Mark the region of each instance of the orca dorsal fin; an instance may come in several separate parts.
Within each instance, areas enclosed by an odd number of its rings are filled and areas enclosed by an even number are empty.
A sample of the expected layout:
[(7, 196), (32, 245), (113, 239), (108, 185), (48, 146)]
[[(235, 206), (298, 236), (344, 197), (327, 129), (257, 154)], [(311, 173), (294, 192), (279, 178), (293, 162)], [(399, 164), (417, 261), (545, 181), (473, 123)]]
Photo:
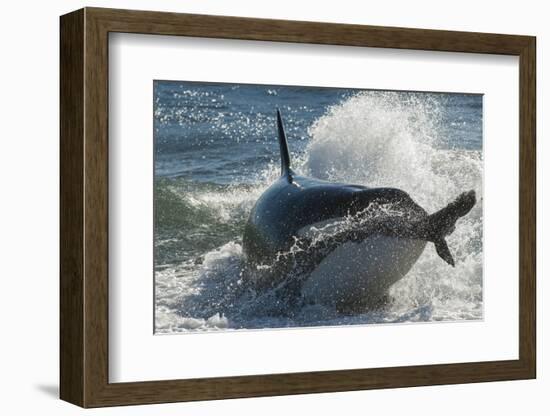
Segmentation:
[(277, 122), (278, 136), (280, 148), (281, 160), (281, 176), (287, 177), (289, 181), (293, 180), (291, 176), (292, 172), (290, 168), (290, 157), (288, 148), (288, 144), (283, 122), (280, 110), (277, 108)]

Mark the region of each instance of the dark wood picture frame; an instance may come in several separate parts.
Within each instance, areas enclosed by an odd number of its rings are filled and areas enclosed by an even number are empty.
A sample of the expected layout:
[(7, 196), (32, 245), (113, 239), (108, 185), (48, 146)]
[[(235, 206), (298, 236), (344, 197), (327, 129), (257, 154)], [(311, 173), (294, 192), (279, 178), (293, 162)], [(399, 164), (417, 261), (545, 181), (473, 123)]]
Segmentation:
[[(525, 36), (413, 29), (169, 13), (91, 8), (86, 8), (62, 16), (60, 20), (60, 118), (60, 210), (60, 395), (62, 399), (83, 407), (91, 407), (341, 391), (536, 378), (536, 234), (536, 150), (535, 146), (536, 112), (536, 38)], [(125, 383), (109, 383), (108, 375), (108, 37), (110, 32), (340, 45), (510, 55), (519, 56), (520, 75), (519, 86), (519, 152), (520, 158), (519, 213), (519, 359), (515, 360), (281, 374)]]

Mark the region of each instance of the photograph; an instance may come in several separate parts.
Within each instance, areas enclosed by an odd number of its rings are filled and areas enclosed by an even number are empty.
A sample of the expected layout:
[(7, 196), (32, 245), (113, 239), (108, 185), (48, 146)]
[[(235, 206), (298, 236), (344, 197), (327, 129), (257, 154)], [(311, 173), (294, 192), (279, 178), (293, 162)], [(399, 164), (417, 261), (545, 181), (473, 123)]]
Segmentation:
[[(39, 298), (56, 303), (50, 314), (60, 329), (41, 361), (47, 364), (38, 379), (15, 366), (11, 374), (38, 382), (35, 390), (58, 396), (66, 409), (153, 405), (206, 407), (229, 400), (284, 396), (308, 399), (307, 409), (332, 392), (334, 405), (345, 392), (387, 405), (387, 397), (411, 388), (420, 393), (427, 387), (458, 397), (466, 391), (469, 398), (455, 403), (486, 402), (489, 413), (497, 402), (505, 413), (521, 402), (535, 412), (544, 383), (540, 384), (540, 303), (537, 298), (540, 251), (540, 154), (537, 150), (537, 101), (540, 97), (540, 38), (543, 19), (526, 26), (517, 9), (494, 25), (489, 11), (476, 13), (477, 25), (456, 26), (452, 19), (414, 11), (395, 20), (333, 17), (307, 7), (299, 14), (228, 10), (138, 10), (72, 6), (59, 14), (59, 32), (51, 34), (59, 57), (54, 82), (33, 83), (54, 90), (59, 106), (44, 106), (57, 121), (59, 137), (51, 172), (60, 192), (51, 205), (58, 224), (57, 247), (48, 244), (47, 260), (56, 264), (58, 284), (45, 283), (58, 294)], [(16, 173), (43, 162), (45, 152), (22, 152), (37, 159), (9, 170)], [(22, 223), (41, 214), (35, 204), (12, 199), (37, 211)], [(26, 388), (13, 401), (28, 403)], [(37, 238), (45, 235), (38, 226), (29, 227)], [(38, 146), (53, 143), (39, 134)], [(52, 186), (33, 187), (51, 195)], [(514, 394), (501, 394), (511, 382)], [(21, 222), (11, 221), (20, 234)], [(13, 83), (20, 98), (21, 83)]]
[(154, 236), (155, 334), (234, 330), (478, 320), (483, 319), (483, 94), (472, 94), (295, 86), (239, 84), (154, 80)]

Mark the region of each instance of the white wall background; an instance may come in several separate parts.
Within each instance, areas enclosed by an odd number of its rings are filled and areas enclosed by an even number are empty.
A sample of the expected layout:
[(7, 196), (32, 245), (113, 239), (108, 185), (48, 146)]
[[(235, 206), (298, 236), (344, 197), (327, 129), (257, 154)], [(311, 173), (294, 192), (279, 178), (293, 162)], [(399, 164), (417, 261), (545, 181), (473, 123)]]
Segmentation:
[(59, 52), (58, 16), (83, 6), (96, 6), (303, 20), (536, 35), (538, 39), (538, 214), (538, 311), (539, 355), (537, 380), (345, 393), (311, 395), (91, 410), (88, 414), (142, 414), (146, 415), (181, 414), (205, 415), (210, 414), (271, 415), (305, 413), (325, 415), (338, 413), (359, 414), (382, 412), (445, 416), (489, 413), (503, 415), (545, 415), (549, 410), (550, 364), (544, 350), (548, 336), (545, 301), (550, 301), (550, 294), (544, 280), (543, 262), (544, 242), (550, 238), (550, 228), (541, 213), (550, 206), (547, 195), (542, 193), (549, 171), (541, 166), (550, 162), (550, 147), (544, 141), (543, 123), (545, 103), (550, 100), (550, 90), (545, 89), (545, 62), (550, 53), (550, 33), (545, 2), (531, 0), (517, 1), (463, 1), (450, 3), (437, 1), (408, 1), (362, 2), (351, 0), (316, 2), (281, 0), (266, 2), (239, 0), (222, 1), (208, 0), (176, 1), (162, 0), (80, 1), (58, 0), (34, 2), (20, 0), (3, 4), (1, 16), (0, 110), (0, 179), (2, 199), (0, 205), (0, 258), (2, 262), (0, 301), (1, 340), (0, 345), (0, 410), (2, 414), (78, 414), (83, 410), (58, 400), (58, 123)]

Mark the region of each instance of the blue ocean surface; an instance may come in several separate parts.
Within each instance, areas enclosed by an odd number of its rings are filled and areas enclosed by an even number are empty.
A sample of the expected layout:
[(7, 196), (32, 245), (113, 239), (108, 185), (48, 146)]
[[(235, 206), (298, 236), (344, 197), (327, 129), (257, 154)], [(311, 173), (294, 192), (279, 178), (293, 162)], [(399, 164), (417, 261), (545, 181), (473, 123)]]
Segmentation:
[[(351, 89), (164, 81), (154, 81), (155, 222), (155, 333), (174, 333), (199, 331), (406, 322), (470, 320), (482, 318), (482, 257), (483, 95), (473, 94), (386, 91)], [(284, 117), (294, 171), (308, 176), (369, 186), (389, 186), (401, 188), (429, 212), (442, 208), (463, 191), (474, 188), (480, 201), (448, 240), (457, 261), (456, 268), (447, 268), (430, 245), (410, 272), (391, 289), (393, 303), (385, 309), (344, 316), (320, 304), (281, 312), (273, 293), (256, 293), (244, 285), (242, 277), (242, 233), (250, 210), (261, 193), (278, 177), (280, 162), (275, 119), (277, 107)]]

